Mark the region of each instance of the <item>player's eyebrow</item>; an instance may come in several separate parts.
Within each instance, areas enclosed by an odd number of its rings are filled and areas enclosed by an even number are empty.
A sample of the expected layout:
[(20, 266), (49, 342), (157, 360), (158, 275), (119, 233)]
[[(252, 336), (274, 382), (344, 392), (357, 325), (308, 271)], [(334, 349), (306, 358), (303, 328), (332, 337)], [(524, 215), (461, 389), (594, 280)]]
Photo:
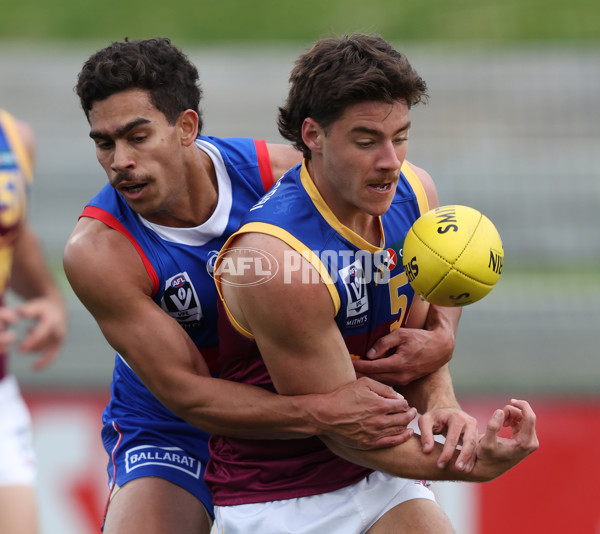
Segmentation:
[(411, 127), (411, 121), (408, 121), (408, 123), (402, 127), (397, 130), (395, 134), (396, 135), (409, 130)]
[(142, 124), (150, 123), (150, 119), (138, 118), (120, 127), (112, 134), (95, 130), (90, 130), (89, 137), (93, 139), (102, 139), (109, 140), (123, 136), (132, 129)]
[[(372, 134), (370, 135), (378, 136), (382, 134), (379, 130), (373, 129), (366, 127), (360, 126), (356, 126), (358, 127), (352, 129), (352, 132), (361, 133)], [(411, 122), (409, 122), (397, 130), (393, 135), (394, 136), (409, 130), (411, 126)]]

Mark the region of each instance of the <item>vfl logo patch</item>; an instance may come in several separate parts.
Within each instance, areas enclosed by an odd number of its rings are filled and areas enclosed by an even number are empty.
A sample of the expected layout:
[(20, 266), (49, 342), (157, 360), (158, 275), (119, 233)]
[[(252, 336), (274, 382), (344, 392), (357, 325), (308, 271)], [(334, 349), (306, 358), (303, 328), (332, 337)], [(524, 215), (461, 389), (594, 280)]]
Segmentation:
[(355, 328), (360, 327), (366, 324), (368, 320), (368, 299), (363, 267), (361, 262), (358, 260), (348, 266), (338, 271), (340, 278), (343, 282), (346, 289), (348, 300), (346, 314), (347, 319), (346, 324), (346, 328)]
[(158, 447), (150, 445), (135, 447), (127, 451), (125, 460), (126, 470), (128, 473), (134, 469), (144, 466), (151, 465), (160, 465), (180, 470), (197, 479), (200, 479), (201, 469), (201, 463), (196, 459), (190, 456), (181, 449), (176, 447)]
[(168, 279), (165, 283), (165, 290), (161, 300), (161, 307), (165, 311), (180, 323), (199, 322), (203, 316), (199, 300), (195, 289), (186, 271), (176, 275)]

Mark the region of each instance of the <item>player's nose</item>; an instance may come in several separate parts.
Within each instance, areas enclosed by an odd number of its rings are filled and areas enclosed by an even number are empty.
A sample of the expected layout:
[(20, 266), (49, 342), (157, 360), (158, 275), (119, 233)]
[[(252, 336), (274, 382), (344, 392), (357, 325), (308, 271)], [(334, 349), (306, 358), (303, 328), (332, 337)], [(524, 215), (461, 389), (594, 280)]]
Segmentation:
[(382, 169), (394, 171), (399, 171), (402, 164), (402, 160), (397, 152), (397, 148), (391, 140), (382, 144), (378, 154), (377, 165), (379, 169)]
[(113, 171), (118, 172), (135, 168), (135, 162), (132, 151), (125, 143), (121, 143), (117, 142), (115, 145), (111, 167)]

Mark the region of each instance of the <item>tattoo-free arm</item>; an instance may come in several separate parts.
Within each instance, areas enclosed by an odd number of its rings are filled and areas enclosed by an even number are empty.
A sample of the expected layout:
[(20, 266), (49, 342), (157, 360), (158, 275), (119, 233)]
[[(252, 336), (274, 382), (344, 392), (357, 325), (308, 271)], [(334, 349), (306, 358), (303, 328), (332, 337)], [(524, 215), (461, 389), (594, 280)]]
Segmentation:
[(260, 388), (211, 377), (202, 355), (181, 326), (161, 309), (151, 298), (152, 285), (139, 256), (125, 237), (96, 220), (84, 218), (79, 221), (64, 250), (64, 267), (69, 281), (78, 297), (94, 317), (110, 345), (121, 354), (144, 383), (165, 406), (190, 423), (212, 433), (249, 438), (287, 438), (317, 434), (331, 435), (351, 446), (362, 447), (385, 446), (399, 442), (403, 437), (398, 430), (398, 421), (405, 409), (405, 402), (388, 387), (367, 380), (330, 392), (326, 395), (280, 396)]

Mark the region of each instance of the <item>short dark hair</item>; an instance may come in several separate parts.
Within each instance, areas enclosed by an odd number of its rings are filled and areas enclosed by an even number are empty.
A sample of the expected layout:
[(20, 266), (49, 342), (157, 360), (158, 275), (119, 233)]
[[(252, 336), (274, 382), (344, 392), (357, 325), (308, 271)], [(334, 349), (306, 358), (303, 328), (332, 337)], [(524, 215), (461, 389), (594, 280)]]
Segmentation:
[(302, 139), (302, 124), (307, 117), (311, 117), (325, 130), (343, 114), (347, 107), (365, 101), (375, 101), (392, 102), (403, 98), (409, 107), (428, 100), (427, 85), (412, 67), (405, 55), (397, 51), (381, 37), (361, 34), (354, 34), (337, 38), (325, 38), (320, 40), (296, 61), (289, 79), (291, 86), (285, 104), (279, 108), (278, 128), (282, 136), (292, 142), (296, 148), (303, 152), (305, 158), (310, 158), (310, 151)]
[(180, 49), (173, 45), (169, 38), (151, 38), (153, 39), (115, 42), (93, 54), (85, 63), (80, 71), (75, 89), (87, 118), (94, 103), (122, 91), (136, 88), (148, 91), (153, 105), (164, 114), (170, 125), (174, 124), (181, 113), (190, 108), (199, 114), (198, 134), (203, 129), (199, 106), (202, 93), (197, 69)]

